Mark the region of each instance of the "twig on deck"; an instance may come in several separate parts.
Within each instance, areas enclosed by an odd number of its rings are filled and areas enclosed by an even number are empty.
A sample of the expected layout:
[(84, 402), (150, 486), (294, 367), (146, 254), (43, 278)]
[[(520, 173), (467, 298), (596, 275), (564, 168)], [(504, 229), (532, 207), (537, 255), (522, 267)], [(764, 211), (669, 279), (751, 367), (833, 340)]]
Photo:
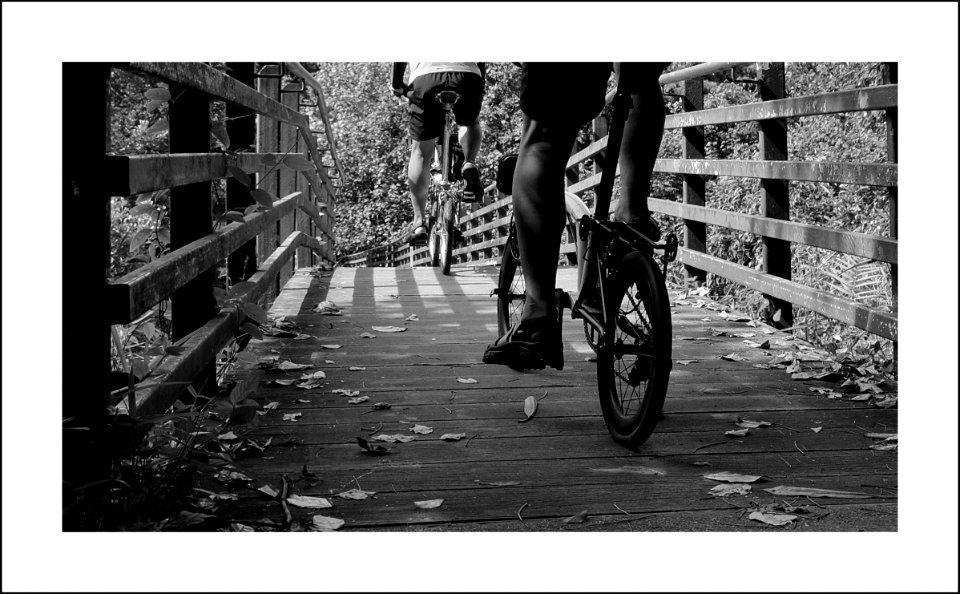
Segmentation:
[(728, 443), (728, 441), (720, 441), (722, 442), (717, 442), (701, 446), (695, 449), (692, 453), (695, 453), (703, 449), (717, 445), (720, 445)]
[(827, 508), (817, 503), (811, 498), (809, 496), (805, 496), (806, 499), (812, 504), (822, 509), (826, 509)]
[(778, 455), (778, 456), (787, 466), (792, 468), (792, 465), (785, 459), (781, 456)]
[(464, 446), (466, 448), (474, 438), (478, 437), (481, 434), (475, 434), (474, 436), (470, 437), (467, 441)]
[(522, 510), (526, 507), (527, 507), (528, 503), (524, 503), (518, 510), (517, 513), (518, 519), (523, 523), (523, 519), (521, 515)]
[(796, 440), (795, 439), (794, 444), (796, 448), (802, 455), (806, 455), (806, 453), (798, 444)]
[(286, 501), (288, 495), (289, 487), (285, 474), (281, 474), (282, 488), (279, 500), (284, 514), (284, 527), (288, 530), (292, 522), (292, 516)]
[(548, 392), (546, 390), (543, 395), (537, 399), (539, 401), (547, 397), (548, 396)]
[(449, 413), (447, 414), (452, 414), (452, 412), (449, 408), (445, 407), (442, 407)]
[(620, 511), (628, 516), (632, 515), (630, 514), (621, 508), (615, 503), (614, 502), (614, 507)]

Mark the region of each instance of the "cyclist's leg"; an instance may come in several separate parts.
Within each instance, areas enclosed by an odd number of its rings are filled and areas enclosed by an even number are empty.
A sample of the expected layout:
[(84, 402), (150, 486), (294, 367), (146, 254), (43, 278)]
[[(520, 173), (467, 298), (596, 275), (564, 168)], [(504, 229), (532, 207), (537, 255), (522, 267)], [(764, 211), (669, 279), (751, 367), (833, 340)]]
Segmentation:
[[(621, 197), (614, 214), (614, 219), (625, 222), (636, 221), (643, 225), (649, 224), (650, 216), (647, 201), (650, 191), (650, 182), (663, 135), (665, 118), (663, 97), (658, 79), (665, 65), (661, 63), (625, 63), (620, 65), (620, 73), (633, 99), (633, 107), (625, 125), (620, 156), (621, 186)], [(657, 230), (653, 239), (660, 238)], [(650, 231), (654, 234), (655, 226)]]
[(479, 115), (481, 108), (484, 89), (484, 83), (481, 77), (473, 73), (451, 73), (450, 77), (451, 85), (460, 95), (460, 99), (454, 106), (455, 119), (459, 127), (458, 138), (464, 154), (464, 160), (460, 171), (466, 183), (465, 198), (469, 200), (479, 198), (483, 191), (480, 173), (475, 164), (483, 138), (483, 131), (479, 121)]
[(426, 140), (420, 140), (412, 139), (411, 144), (411, 153), (408, 168), (408, 177), (407, 181), (414, 215), (414, 227), (422, 226), (430, 179), (430, 162), (433, 156), (437, 139), (433, 138)]
[(408, 167), (408, 185), (414, 216), (411, 232), (417, 240), (425, 239), (426, 235), (423, 225), (425, 207), (430, 179), (430, 166), (437, 140), (443, 129), (443, 111), (433, 105), (436, 101), (432, 98), (439, 82), (436, 75), (428, 74), (413, 79), (409, 108), (409, 133), (411, 140), (411, 152)]

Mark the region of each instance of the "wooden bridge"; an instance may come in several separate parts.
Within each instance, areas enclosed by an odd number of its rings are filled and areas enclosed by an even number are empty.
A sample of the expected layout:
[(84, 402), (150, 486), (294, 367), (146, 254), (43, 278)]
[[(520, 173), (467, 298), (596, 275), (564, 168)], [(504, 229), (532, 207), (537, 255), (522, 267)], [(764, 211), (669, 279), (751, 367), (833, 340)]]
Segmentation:
[[(463, 239), (450, 277), (424, 265), (424, 250), (393, 244), (351, 256), (336, 266), (334, 235), (337, 189), (344, 178), (320, 85), (298, 64), (229, 63), (227, 72), (202, 64), (135, 63), (127, 64), (65, 64), (65, 158), (64, 207), (81, 219), (65, 229), (65, 286), (90, 287), (90, 348), (64, 356), (87, 377), (88, 391), (64, 393), (64, 480), (74, 486), (105, 477), (123, 442), (117, 419), (151, 420), (171, 411), (195, 425), (165, 417), (153, 447), (175, 449), (202, 466), (199, 486), (210, 497), (190, 513), (216, 510), (232, 529), (450, 530), (891, 531), (897, 528), (896, 385), (865, 381), (871, 371), (841, 362), (790, 333), (796, 306), (896, 342), (897, 312), (868, 307), (855, 299), (792, 280), (791, 248), (808, 245), (890, 266), (896, 304), (897, 228), (897, 64), (885, 64), (883, 85), (810, 96), (786, 97), (784, 64), (707, 63), (663, 75), (660, 82), (683, 99), (684, 111), (667, 116), (666, 128), (683, 133), (682, 156), (658, 161), (656, 171), (682, 178), (682, 200), (650, 199), (652, 210), (681, 224), (684, 232), (675, 279), (705, 280), (708, 273), (754, 289), (769, 300), (768, 316), (732, 311), (689, 282), (670, 287), (676, 346), (664, 421), (638, 454), (621, 449), (607, 437), (596, 397), (594, 367), (579, 324), (567, 319), (564, 328), (565, 370), (521, 373), (478, 363), (483, 349), (496, 335), (494, 288), (499, 249), (505, 243), (511, 200), (490, 190), (485, 203), (461, 216)], [(109, 153), (108, 78), (113, 67), (165, 83), (168, 91), (170, 154), (117, 156)], [(845, 163), (788, 160), (788, 120), (867, 111), (887, 114), (887, 161)], [(110, 197), (170, 191), (170, 251), (121, 278), (109, 278)], [(869, 185), (884, 190), (889, 206), (889, 236), (870, 235), (790, 220), (790, 183)], [(757, 121), (759, 153), (753, 160), (705, 159), (704, 127)], [(125, 358), (116, 328), (169, 316), (172, 343), (139, 367)], [(761, 237), (764, 261), (758, 270), (708, 253), (708, 228), (721, 227)], [(733, 69), (750, 71), (757, 102), (706, 110), (704, 77)], [(570, 157), (567, 189), (588, 198), (601, 176), (595, 157), (606, 148), (604, 119), (596, 120), (591, 142)], [(759, 179), (759, 212), (752, 214), (707, 206), (711, 184), (727, 177)], [(210, 101), (226, 103), (226, 125), (210, 130)], [(225, 192), (223, 214), (213, 217), (210, 187)], [(559, 285), (572, 291), (575, 268), (561, 268)], [(532, 396), (538, 406), (527, 421), (523, 403)], [(211, 150), (211, 130), (222, 146)]]

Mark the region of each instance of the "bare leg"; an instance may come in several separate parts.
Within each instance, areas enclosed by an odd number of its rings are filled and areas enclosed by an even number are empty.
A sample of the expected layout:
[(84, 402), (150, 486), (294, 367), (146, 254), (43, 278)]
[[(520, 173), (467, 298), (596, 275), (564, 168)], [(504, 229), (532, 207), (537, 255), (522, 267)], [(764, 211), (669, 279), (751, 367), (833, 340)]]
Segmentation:
[(458, 136), (460, 144), (464, 152), (465, 162), (474, 162), (479, 151), (482, 141), (483, 135), (482, 126), (478, 122), (469, 126), (460, 126)]
[(663, 97), (659, 83), (655, 77), (644, 81), (639, 94), (633, 95), (633, 107), (625, 124), (623, 141), (619, 158), (621, 174), (621, 197), (614, 214), (614, 220), (626, 222), (637, 220), (644, 221), (650, 216), (647, 201), (650, 191), (650, 181), (663, 135), (665, 117)]
[(557, 316), (554, 296), (561, 235), (565, 223), (564, 170), (578, 129), (574, 127), (549, 127), (529, 119), (524, 131), (514, 177), (513, 205), (522, 270), (526, 287), (526, 296), (521, 320)]
[(414, 216), (414, 222), (423, 222), (428, 189), (430, 178), (429, 165), (433, 155), (437, 138), (422, 141), (412, 140), (412, 146), (410, 159), (408, 167), (408, 184)]

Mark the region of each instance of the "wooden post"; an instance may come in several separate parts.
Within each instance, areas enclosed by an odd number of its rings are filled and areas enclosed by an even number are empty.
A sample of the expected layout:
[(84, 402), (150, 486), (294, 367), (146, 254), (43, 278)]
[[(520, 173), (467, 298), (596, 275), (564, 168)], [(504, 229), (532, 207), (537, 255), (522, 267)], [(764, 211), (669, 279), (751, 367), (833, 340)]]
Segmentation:
[[(886, 109), (887, 136), (886, 140), (887, 152), (887, 162), (898, 163), (898, 108)], [(889, 187), (888, 193), (889, 231), (890, 237), (896, 239), (898, 235), (898, 187)], [(898, 84), (898, 62), (884, 63), (882, 71), (882, 79), (884, 84)], [(890, 269), (891, 273), (893, 313), (898, 314), (898, 264), (891, 264)], [(894, 342), (894, 372), (896, 372), (898, 364), (898, 342)]]
[[(765, 160), (778, 161), (787, 159), (787, 127), (785, 118), (760, 120), (760, 132), (759, 143), (760, 157)], [(761, 179), (761, 193), (762, 199), (761, 214), (767, 218), (790, 220), (789, 204), (788, 181), (775, 179)], [(763, 269), (766, 273), (789, 280), (792, 276), (790, 245), (788, 241), (763, 237)], [(786, 98), (784, 63), (770, 63), (768, 67), (762, 71), (759, 86), (761, 102)], [(780, 311), (780, 318), (776, 324), (782, 328), (790, 327), (794, 324), (792, 306), (789, 302), (767, 296), (771, 312)]]
[[(283, 105), (295, 111), (299, 111), (302, 86), (289, 84), (283, 89), (282, 100)], [(297, 209), (292, 214), (292, 220), (293, 230), (299, 230), (309, 236), (313, 237), (312, 221), (305, 213)], [(291, 267), (295, 269), (310, 266), (312, 251), (309, 247), (299, 247), (296, 251), (295, 258), (291, 259)], [(291, 191), (301, 191), (307, 194), (308, 199), (312, 200), (309, 185), (303, 175), (291, 170), (293, 185)], [(296, 128), (291, 126), (286, 126), (293, 130), (297, 146), (293, 151), (302, 153), (306, 147)]]
[[(705, 139), (703, 126), (683, 128), (684, 145), (683, 159), (705, 159)], [(698, 206), (705, 206), (705, 177), (693, 174), (683, 174), (683, 203)], [(684, 220), (684, 234), (683, 247), (700, 252), (706, 252), (706, 227), (705, 223)], [(685, 112), (702, 110), (704, 103), (703, 81), (699, 79), (682, 82), (684, 95), (683, 108)], [(706, 280), (706, 271), (689, 266), (684, 266), (687, 276), (703, 284)]]
[[(63, 480), (74, 486), (105, 477), (109, 471), (109, 453), (101, 446), (110, 388), (110, 327), (106, 295), (107, 272), (109, 268), (111, 219), (110, 197), (105, 188), (104, 158), (109, 148), (109, 103), (108, 84), (110, 69), (105, 64), (63, 63), (63, 147), (62, 212), (71, 214), (63, 227), (63, 316), (65, 333), (62, 348), (65, 381), (62, 394), (62, 417), (73, 421), (64, 423), (63, 444)], [(83, 295), (83, 312), (78, 318), (77, 295)], [(70, 426), (90, 429), (71, 430)]]
[[(169, 121), (169, 145), (171, 153), (201, 153), (210, 151), (210, 109), (208, 97), (179, 84), (170, 84), (170, 92), (175, 99), (170, 102)], [(174, 250), (213, 232), (211, 182), (200, 182), (171, 188), (170, 206), (171, 249)], [(213, 290), (214, 282), (214, 270), (206, 270), (172, 294), (172, 332), (174, 341), (181, 339), (209, 321), (216, 314), (217, 308)], [(211, 360), (207, 368), (196, 377), (194, 387), (206, 393), (216, 391), (215, 362)]]
[[(280, 134), (279, 149), (281, 153), (297, 153), (300, 142), (297, 127), (280, 121), (279, 136)], [(283, 196), (296, 191), (297, 179), (300, 175), (298, 172), (287, 167), (278, 168), (279, 178), (278, 196)], [(295, 211), (279, 220), (278, 238), (281, 243), (296, 229), (296, 218), (299, 214)], [(278, 101), (289, 107), (296, 109), (299, 101), (298, 97), (299, 93), (291, 91), (298, 86), (287, 83), (283, 85)], [(295, 265), (293, 257), (281, 270), (278, 276), (278, 291), (282, 290), (282, 288), (292, 276)]]
[[(268, 116), (257, 115), (257, 153), (279, 153), (279, 125), (277, 121)], [(272, 99), (279, 100), (279, 66), (275, 64), (261, 65), (257, 77), (257, 87), (259, 92)], [(259, 236), (257, 246), (259, 261), (264, 261), (279, 245), (278, 237), (280, 221), (265, 231)], [(258, 187), (268, 191), (279, 197), (278, 173), (282, 166), (278, 166), (268, 177), (264, 178)], [(272, 287), (264, 293), (263, 300), (270, 303), (278, 295), (278, 286), (275, 282)]]
[[(226, 126), (232, 150), (244, 150), (256, 144), (256, 114), (250, 109), (227, 103), (226, 108), (227, 121)], [(260, 260), (257, 258), (256, 240), (252, 239), (228, 257), (228, 271), (231, 283), (234, 284), (247, 279), (256, 271)], [(230, 176), (227, 180), (226, 210), (242, 210), (255, 203), (248, 188)], [(249, 86), (254, 87), (254, 64), (250, 62), (227, 62), (227, 66), (230, 70), (231, 75), (239, 81)]]

